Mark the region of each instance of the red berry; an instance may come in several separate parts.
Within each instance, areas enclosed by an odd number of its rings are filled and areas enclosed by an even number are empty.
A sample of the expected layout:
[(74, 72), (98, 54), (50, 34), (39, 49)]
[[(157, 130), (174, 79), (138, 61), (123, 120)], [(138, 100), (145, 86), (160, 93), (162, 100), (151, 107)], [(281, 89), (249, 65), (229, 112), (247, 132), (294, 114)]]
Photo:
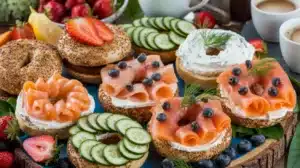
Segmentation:
[(4, 140), (7, 139), (7, 134), (6, 136), (5, 131), (7, 127), (9, 122), (13, 119), (12, 116), (2, 116), (4, 117), (0, 117), (0, 140)]
[(206, 11), (202, 11), (204, 12), (200, 12), (196, 13), (194, 22), (195, 22), (196, 25), (200, 28), (214, 28), (215, 24), (216, 26), (216, 21), (213, 15), (210, 13)]
[(0, 152), (0, 167), (3, 168), (11, 168), (13, 164), (14, 158), (13, 154), (9, 152)]
[(263, 40), (259, 39), (251, 39), (253, 40), (249, 40), (249, 43), (255, 48), (256, 52), (263, 53), (267, 53), (267, 46)]
[(63, 18), (66, 12), (65, 9), (63, 5), (59, 3), (54, 1), (51, 1), (47, 3), (44, 7), (46, 14), (49, 18), (51, 20), (55, 22), (60, 22)]
[(70, 9), (79, 4), (81, 4), (85, 3), (85, 0), (66, 0), (65, 5), (66, 8), (69, 9)]
[(81, 17), (90, 16), (91, 16), (91, 9), (89, 5), (87, 4), (81, 4), (74, 6), (72, 9), (71, 14), (71, 18)]
[(97, 0), (93, 7), (93, 10), (95, 15), (99, 16), (100, 20), (101, 19), (105, 18), (113, 14), (113, 4), (111, 0)]

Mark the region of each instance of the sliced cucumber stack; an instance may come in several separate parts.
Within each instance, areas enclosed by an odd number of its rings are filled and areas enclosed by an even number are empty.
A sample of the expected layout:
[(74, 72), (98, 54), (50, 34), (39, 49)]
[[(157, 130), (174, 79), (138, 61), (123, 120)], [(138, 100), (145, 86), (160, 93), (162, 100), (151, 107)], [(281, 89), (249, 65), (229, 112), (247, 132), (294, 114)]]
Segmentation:
[(179, 31), (186, 35), (187, 35), (193, 31), (194, 30), (196, 30), (196, 28), (192, 23), (185, 21), (179, 21), (177, 24), (177, 29), (178, 27)]
[(178, 19), (175, 19), (171, 20), (171, 27), (172, 31), (173, 31), (177, 34), (183, 37), (186, 37), (186, 34), (182, 33), (177, 27), (177, 24), (182, 20)]
[(151, 137), (148, 132), (141, 128), (136, 128), (132, 127), (128, 129), (127, 130), (125, 136), (132, 142), (136, 144), (142, 145), (149, 144), (151, 141)]
[(164, 17), (163, 19), (163, 23), (165, 27), (169, 30), (171, 30), (171, 20), (176, 19), (173, 17)]
[(160, 29), (155, 23), (155, 18), (150, 18), (149, 17), (148, 22), (151, 27), (159, 30)]
[(103, 151), (104, 149), (107, 145), (100, 143), (96, 145), (92, 148), (91, 153), (91, 155), (94, 161), (102, 165), (110, 165), (110, 163), (106, 161), (106, 159), (104, 157)]
[(170, 31), (169, 34), (170, 40), (174, 43), (178, 45), (180, 45), (184, 42), (185, 38), (179, 35), (172, 31)]
[(82, 142), (84, 142), (86, 140), (95, 140), (96, 138), (96, 136), (95, 135), (84, 131), (81, 131), (79, 132), (73, 136), (72, 135), (71, 141), (73, 145), (77, 148), (79, 148)]
[(108, 131), (110, 130), (106, 123), (107, 118), (112, 115), (114, 114), (108, 113), (104, 113), (100, 114), (97, 118), (97, 122), (98, 124), (103, 130)]
[(138, 46), (142, 47), (142, 44), (141, 44), (139, 36), (140, 36), (140, 32), (146, 27), (139, 26), (141, 27), (137, 27), (133, 32), (132, 38), (134, 43)]
[(147, 17), (145, 17), (140, 20), (142, 26), (147, 27), (151, 27), (149, 28), (153, 27), (149, 24), (148, 20), (150, 19)]
[(114, 115), (109, 116), (106, 121), (106, 123), (109, 129), (114, 130), (112, 131), (117, 131), (117, 128), (115, 127), (115, 123), (120, 120), (123, 119), (130, 119), (129, 117), (122, 115), (116, 114), (112, 114)]
[(156, 35), (154, 39), (154, 42), (158, 47), (159, 48), (162, 50), (170, 50), (175, 48), (177, 46), (172, 42), (167, 34), (158, 34), (160, 35)]
[(74, 135), (82, 130), (76, 125), (74, 126), (69, 129), (69, 133), (70, 135)]
[(137, 19), (133, 21), (133, 24), (135, 27), (142, 26), (141, 21), (140, 19)]
[(103, 151), (105, 159), (110, 163), (110, 164), (118, 166), (126, 164), (129, 160), (122, 156), (119, 150), (119, 147), (116, 145), (109, 145), (105, 147)]
[(164, 30), (168, 30), (167, 27), (166, 28), (163, 22), (163, 17), (157, 17), (157, 19), (156, 17), (154, 21), (155, 23), (160, 29)]
[(141, 158), (141, 156), (142, 158), (144, 154), (137, 154), (133, 153), (129, 150), (126, 148), (125, 149), (124, 142), (122, 141), (117, 145), (119, 146), (119, 150), (121, 154), (121, 155), (130, 160), (136, 160)]
[(133, 143), (126, 138), (124, 138), (123, 142), (126, 149), (129, 150), (134, 153), (138, 154), (142, 154), (146, 153), (149, 149), (149, 145), (140, 145)]
[(149, 36), (146, 37), (146, 41), (147, 43), (151, 48), (156, 50), (160, 50), (161, 49), (157, 47), (154, 41), (155, 36), (159, 34), (160, 33), (154, 32), (151, 33), (147, 35)]
[(101, 114), (97, 113), (93, 113), (95, 114), (92, 114), (87, 117), (88, 123), (92, 128), (98, 131), (103, 131), (103, 130), (97, 123), (97, 117)]
[(127, 29), (126, 32), (128, 36), (132, 39), (133, 35), (133, 31), (137, 28), (135, 27), (131, 27)]
[(87, 117), (83, 117), (78, 120), (78, 125), (82, 130), (92, 133), (96, 133), (97, 131), (90, 126), (88, 122), (88, 118)]
[(95, 140), (87, 140), (83, 142), (82, 142), (79, 148), (79, 152), (82, 157), (89, 161), (94, 162), (94, 160), (91, 155), (91, 150), (95, 145), (99, 144), (99, 142)]
[(116, 124), (116, 127), (119, 133), (123, 134), (121, 135), (125, 135), (125, 134), (127, 130), (127, 129), (132, 128), (136, 128), (134, 127), (141, 128), (143, 127), (137, 122), (130, 119), (121, 119), (123, 120), (119, 120)]
[(128, 28), (133, 27), (133, 25), (131, 24), (124, 24), (120, 26), (126, 31)]
[(149, 50), (153, 50), (153, 48), (149, 45), (148, 44), (146, 41), (147, 41), (147, 36), (151, 33), (157, 33), (158, 31), (152, 28), (147, 28), (143, 29), (140, 33), (139, 37), (140, 37), (139, 41), (140, 41), (142, 46), (147, 49)]

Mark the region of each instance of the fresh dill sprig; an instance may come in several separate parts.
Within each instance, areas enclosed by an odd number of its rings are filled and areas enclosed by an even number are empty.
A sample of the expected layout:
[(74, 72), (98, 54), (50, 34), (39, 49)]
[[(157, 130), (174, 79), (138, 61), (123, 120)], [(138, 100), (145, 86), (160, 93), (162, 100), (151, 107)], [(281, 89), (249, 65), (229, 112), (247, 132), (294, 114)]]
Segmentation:
[(213, 99), (217, 99), (218, 97), (216, 96), (218, 93), (217, 89), (207, 89), (205, 90), (201, 93), (201, 94), (196, 97), (196, 100)]
[(271, 58), (266, 58), (262, 59), (257, 63), (249, 70), (249, 74), (252, 75), (260, 76), (264, 76), (271, 70), (275, 68), (273, 64), (276, 60), (277, 59)]
[(201, 34), (202, 38), (204, 41), (204, 43), (206, 47), (215, 48), (223, 48), (227, 42), (232, 36), (231, 34), (227, 33), (216, 33), (212, 31), (208, 30), (209, 31), (203, 31)]
[(172, 160), (172, 161), (174, 164), (175, 168), (192, 168), (189, 164), (182, 160), (176, 159), (177, 160)]

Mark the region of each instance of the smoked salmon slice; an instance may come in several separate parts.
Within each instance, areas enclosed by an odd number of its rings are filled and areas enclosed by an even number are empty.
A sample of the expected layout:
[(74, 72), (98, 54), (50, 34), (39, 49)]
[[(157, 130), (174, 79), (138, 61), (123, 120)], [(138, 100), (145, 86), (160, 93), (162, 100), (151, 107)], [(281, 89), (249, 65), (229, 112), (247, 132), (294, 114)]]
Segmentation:
[(175, 134), (180, 144), (187, 146), (195, 146), (199, 144), (200, 144), (200, 138), (197, 133), (196, 133), (191, 130), (191, 126), (189, 125), (185, 125), (187, 126), (182, 127), (177, 130)]
[(162, 81), (168, 84), (177, 83), (178, 81), (178, 80), (175, 73), (173, 65), (170, 64), (170, 65), (165, 66), (159, 69), (160, 70), (152, 71), (148, 71), (147, 73), (147, 77), (149, 78), (155, 73), (159, 73), (161, 76), (161, 80), (159, 81)]
[[(167, 84), (163, 82), (156, 82), (155, 85), (150, 86), (152, 87), (147, 87), (148, 93), (149, 91), (150, 97), (154, 100), (159, 101), (171, 98), (175, 95), (177, 88), (176, 89), (177, 84), (175, 86), (170, 84)], [(174, 87), (175, 89), (173, 89)]]
[[(199, 138), (201, 139), (201, 143), (205, 144), (208, 143), (214, 139), (217, 135), (217, 130), (214, 124), (214, 123), (211, 118), (204, 118), (201, 114), (197, 119), (197, 123), (198, 123), (200, 127), (198, 133)], [(220, 132), (223, 130), (218, 131)], [(226, 128), (228, 128), (227, 126)]]
[(134, 84), (133, 87), (133, 91), (129, 91), (126, 89), (125, 89), (118, 95), (117, 96), (117, 97), (122, 99), (126, 99), (136, 102), (147, 102), (151, 99), (149, 99), (149, 95), (144, 85), (142, 84)]

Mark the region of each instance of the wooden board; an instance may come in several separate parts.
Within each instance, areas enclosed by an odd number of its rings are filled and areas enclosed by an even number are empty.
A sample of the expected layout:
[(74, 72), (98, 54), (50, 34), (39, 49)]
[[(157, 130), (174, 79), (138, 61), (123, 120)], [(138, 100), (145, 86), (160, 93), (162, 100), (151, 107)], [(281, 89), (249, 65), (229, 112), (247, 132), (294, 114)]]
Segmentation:
[(293, 134), (294, 134), (297, 122), (297, 114), (293, 114), (289, 116), (288, 116), (286, 120), (281, 123), (283, 127), (285, 132), (284, 137), (277, 141), (278, 140), (266, 140), (266, 142), (262, 145), (261, 146), (256, 148), (250, 152), (243, 156), (238, 159), (234, 160), (230, 165), (229, 168), (273, 168), (277, 163), (284, 155), (288, 153), (288, 148), (292, 139)]

